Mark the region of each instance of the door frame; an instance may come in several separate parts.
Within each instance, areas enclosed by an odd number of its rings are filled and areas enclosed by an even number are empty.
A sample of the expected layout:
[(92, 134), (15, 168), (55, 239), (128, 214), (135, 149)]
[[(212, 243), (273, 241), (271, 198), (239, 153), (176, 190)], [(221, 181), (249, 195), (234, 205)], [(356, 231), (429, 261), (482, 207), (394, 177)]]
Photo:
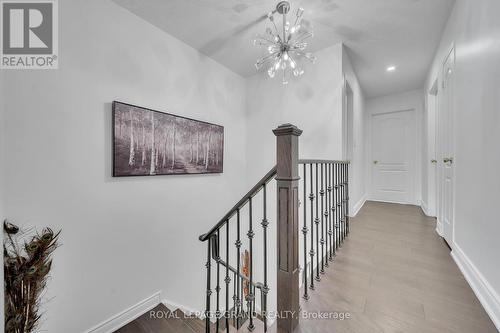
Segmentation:
[[(427, 168), (427, 201), (422, 206), (425, 204), (424, 211), (428, 216), (437, 217), (438, 213), (438, 206), (439, 202), (438, 195), (438, 189), (439, 181), (438, 174), (439, 168), (438, 153), (438, 129), (439, 125), (438, 121), (439, 111), (439, 78), (437, 77), (432, 81), (433, 83), (427, 94), (427, 122), (425, 125), (427, 130), (426, 132), (427, 156), (424, 156), (423, 167)], [(438, 227), (438, 233), (440, 233), (442, 229)]]
[(342, 119), (342, 138), (343, 142), (342, 149), (342, 156), (343, 160), (348, 160), (352, 162), (354, 151), (354, 93), (350, 84), (346, 77), (344, 75), (343, 96)]
[[(384, 112), (380, 112), (370, 113), (369, 126), (369, 136), (368, 136), (370, 144), (368, 148), (368, 153), (369, 157), (367, 161), (370, 182), (369, 187), (369, 201), (375, 201), (393, 203), (401, 204), (418, 205), (417, 191), (417, 187), (420, 177), (416, 177), (420, 170), (418, 164), (420, 163), (419, 158), (420, 145), (418, 144), (420, 128), (417, 123), (417, 119), (419, 119), (418, 111), (414, 108), (407, 108), (399, 110), (395, 110)], [(373, 160), (373, 120), (375, 116), (391, 114), (401, 112), (411, 112), (411, 124), (413, 127), (415, 143), (414, 148), (413, 165), (410, 166), (411, 170), (412, 188), (411, 199), (406, 203), (375, 199), (374, 194)]]
[[(453, 168), (451, 180), (453, 184), (451, 192), (452, 197), (450, 202), (451, 208), (451, 240), (446, 240), (444, 232), (443, 210), (444, 204), (444, 195), (443, 191), (444, 183), (444, 166), (443, 161), (445, 148), (444, 148), (442, 128), (442, 119), (439, 115), (437, 118), (439, 122), (436, 129), (437, 147), (438, 166), (437, 188), (438, 192), (437, 213), (438, 234), (443, 237), (443, 238), (453, 250), (453, 246), (455, 238), (455, 212), (456, 184), (456, 159), (453, 155)], [(446, 63), (449, 57), (453, 56), (453, 68), (455, 71), (456, 59), (456, 54), (455, 43), (453, 42), (446, 53), (444, 58), (441, 63), (441, 67), (439, 72), (441, 77), (440, 84), (440, 89), (438, 91), (438, 103), (437, 108), (441, 115), (443, 111), (443, 100), (442, 96), (444, 84), (445, 68)], [(450, 127), (448, 135), (451, 141), (451, 149), (455, 156), (456, 130), (455, 126), (456, 118), (453, 96), (452, 95), (451, 104), (451, 113), (450, 117), (451, 121)], [(452, 86), (452, 94), (455, 92), (455, 82), (454, 75), (449, 84)]]

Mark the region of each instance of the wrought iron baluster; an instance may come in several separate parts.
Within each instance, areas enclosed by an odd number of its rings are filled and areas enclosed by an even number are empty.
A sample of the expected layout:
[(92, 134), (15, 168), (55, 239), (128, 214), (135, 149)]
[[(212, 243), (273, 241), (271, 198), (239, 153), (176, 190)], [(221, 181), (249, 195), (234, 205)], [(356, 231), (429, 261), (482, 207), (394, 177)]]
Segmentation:
[(303, 164), (303, 211), (304, 217), (303, 222), (303, 226), (302, 230), (304, 242), (303, 247), (304, 264), (303, 271), (304, 289), (304, 293), (303, 298), (307, 300), (309, 299), (308, 291), (307, 272), (307, 231), (308, 233), (307, 224), (307, 206), (306, 202), (307, 198), (307, 175), (306, 164)]
[(315, 177), (316, 185), (316, 219), (315, 217), (316, 230), (316, 278), (315, 276), (316, 281), (320, 281), (320, 277), (319, 273), (320, 269), (319, 260), (319, 226), (320, 222), (319, 215), (320, 215), (319, 208), (319, 175), (318, 177), (319, 170), (318, 163), (315, 164), (316, 168), (316, 173)]
[(320, 241), (321, 247), (321, 268), (320, 272), (323, 274), (325, 273), (324, 268), (324, 255), (325, 251), (324, 247), (325, 243), (324, 236), (324, 201), (325, 197), (324, 184), (324, 163), (321, 163), (321, 168), (320, 166), (321, 174), (321, 187), (320, 191), (321, 205), (321, 209), (320, 213), (321, 217), (321, 237)]
[(346, 164), (342, 163), (341, 168), (341, 174), (342, 194), (342, 232), (343, 242), (345, 238), (345, 173), (345, 165)]
[(336, 223), (337, 215), (336, 202), (337, 198), (336, 187), (336, 164), (335, 161), (332, 165), (332, 192), (333, 196), (332, 205), (332, 215), (333, 213), (332, 222), (333, 236), (334, 244), (333, 249), (334, 255), (336, 254), (337, 246), (337, 238)]
[(334, 248), (333, 231), (332, 225), (333, 223), (334, 217), (333, 200), (332, 183), (333, 179), (333, 175), (332, 171), (333, 165), (334, 164), (330, 163), (328, 168), (329, 176), (328, 190), (329, 196), (329, 230), (328, 232), (330, 245), (329, 250), (329, 261), (333, 261)]
[(330, 207), (330, 190), (329, 182), (330, 178), (329, 170), (330, 164), (326, 162), (325, 167), (325, 189), (326, 193), (325, 198), (325, 240), (326, 244), (325, 249), (325, 267), (329, 267), (329, 260), (330, 256), (329, 255), (330, 251), (329, 244), (330, 244), (329, 239), (330, 239), (329, 235)]
[(342, 174), (341, 172), (342, 178), (342, 210), (343, 214), (342, 219), (342, 232), (343, 240), (344, 242), (345, 238), (346, 232), (345, 233), (346, 225), (346, 209), (345, 205), (346, 197), (345, 187), (346, 189), (345, 182), (345, 163), (343, 163), (342, 166)]
[(245, 280), (241, 279), (240, 288), (240, 307), (241, 307), (240, 311), (240, 315), (239, 322), (240, 320), (240, 325), (243, 326), (245, 316), (246, 316), (244, 308), (245, 301), (246, 301), (244, 297), (245, 297), (244, 292), (244, 281)]
[[(242, 290), (240, 284), (241, 279), (239, 276), (236, 281), (237, 287), (236, 286), (237, 291), (236, 300), (236, 328), (240, 329), (240, 318), (241, 312)], [(237, 271), (240, 275), (241, 274), (240, 263), (240, 259), (241, 255), (240, 250), (242, 243), (241, 244), (240, 233), (240, 209), (238, 208), (236, 212), (237, 216), (237, 239), (235, 243), (235, 245), (237, 249)], [(243, 284), (242, 282), (241, 285)]]
[[(269, 288), (268, 281), (267, 243), (269, 223), (267, 217), (267, 183), (260, 183), (252, 193), (234, 207), (232, 215), (226, 216), (222, 223), (220, 222), (207, 234), (200, 236), (200, 240), (207, 240), (207, 261), (205, 265), (207, 269), (205, 320), (206, 332), (229, 331), (229, 325), (235, 325), (237, 330), (243, 325), (242, 319), (249, 319), (248, 330), (252, 332), (255, 328), (255, 318), (262, 316), (264, 331), (268, 330), (267, 300)], [(302, 248), (304, 293), (302, 297), (307, 300), (311, 297), (308, 289), (314, 290), (314, 280), (319, 281), (334, 258), (338, 249), (341, 248), (350, 231), (349, 202), (349, 162), (338, 162), (323, 160), (301, 160), (303, 185), (303, 224), (301, 229), (304, 243)], [(255, 281), (253, 265), (253, 241), (255, 234), (253, 227), (253, 200), (260, 187), (263, 193), (263, 216), (261, 222), (263, 233), (263, 284), (254, 285)], [(249, 225), (247, 234), (249, 245), (249, 252), (245, 252), (248, 268), (245, 272), (249, 277), (242, 277), (241, 222), (240, 210), (246, 203), (249, 207)], [(236, 270), (229, 265), (230, 247), (229, 249), (230, 233), (229, 219), (235, 214), (237, 218), (235, 243), (237, 257)], [(224, 238), (224, 230), (226, 238), (226, 266), (222, 258), (220, 241)], [(223, 305), (221, 279), (226, 283), (225, 311), (222, 310)], [(231, 309), (229, 292), (231, 282), (233, 282), (233, 305)], [(256, 310), (257, 292), (260, 292), (260, 313)], [(221, 274), (221, 265), (226, 267), (225, 279)], [(214, 290), (216, 294), (216, 301), (210, 300)], [(306, 202), (309, 197), (309, 210)], [(220, 322), (224, 314), (225, 321)], [(314, 226), (316, 226), (316, 232), (314, 236)], [(210, 309), (215, 305), (215, 310)]]
[(339, 247), (343, 246), (342, 245), (343, 240), (342, 229), (342, 217), (343, 215), (342, 208), (342, 165), (340, 162), (338, 168), (339, 169), (339, 173), (338, 177), (339, 177), (338, 183), (339, 191), (339, 200), (338, 204), (339, 214)]
[(310, 289), (314, 291), (314, 264), (313, 266), (314, 260), (314, 253), (315, 255), (314, 248), (314, 202), (315, 196), (313, 190), (313, 165), (311, 162), (310, 167), (310, 187), (311, 187), (309, 196), (310, 202), (310, 222), (311, 226), (310, 247), (309, 256), (310, 254), (310, 273), (311, 271), (310, 278)]
[(254, 285), (253, 288), (252, 295), (254, 296), (254, 300), (252, 304), (252, 310), (254, 315), (256, 315), (256, 311), (255, 307), (256, 301), (255, 303), (256, 295), (256, 289)]
[(340, 230), (341, 244), (343, 244), (344, 238), (343, 221), (344, 215), (343, 198), (344, 200), (343, 193), (343, 175), (342, 168), (343, 170), (343, 165), (341, 162), (339, 165), (340, 172), (339, 173), (340, 181), (339, 185), (340, 191), (340, 210), (341, 214), (340, 219)]
[(333, 248), (334, 255), (336, 254), (337, 244), (336, 220), (337, 211), (336, 206), (336, 196), (337, 198), (336, 189), (336, 164), (335, 161), (332, 165), (332, 192), (333, 196), (332, 201), (332, 215), (333, 213), (332, 221), (333, 241), (334, 241)]
[(267, 296), (269, 289), (267, 281), (267, 230), (269, 223), (267, 219), (267, 198), (266, 183), (263, 186), (263, 219), (261, 223), (263, 230), (263, 236), (264, 246), (263, 250), (264, 268), (264, 284), (261, 290), (261, 309), (263, 312), (264, 331), (267, 332)]
[(324, 261), (324, 265), (325, 267), (329, 267), (328, 256), (328, 250), (329, 252), (328, 245), (328, 210), (329, 212), (328, 205), (328, 197), (329, 199), (328, 192), (328, 163), (324, 163), (324, 177), (325, 181), (323, 189), (325, 194), (324, 199), (324, 209), (323, 213), (324, 217), (324, 224), (323, 228), (324, 232), (324, 237), (323, 237), (325, 245), (325, 252), (323, 257)]
[(226, 288), (226, 302), (225, 317), (226, 331), (229, 332), (229, 285), (231, 281), (230, 277), (229, 276), (229, 220), (226, 224), (226, 276), (224, 282), (225, 280)]
[(248, 287), (249, 293), (247, 296), (247, 306), (249, 313), (249, 323), (248, 330), (252, 332), (255, 328), (253, 321), (253, 306), (255, 297), (253, 293), (252, 287), (253, 283), (253, 238), (255, 234), (253, 231), (252, 222), (252, 198), (250, 197), (248, 202), (249, 206), (249, 230), (247, 234), (249, 241), (249, 289)]
[(348, 235), (350, 231), (349, 219), (349, 202), (350, 198), (349, 191), (349, 164), (350, 166), (349, 162), (346, 166), (346, 188), (347, 198), (346, 196), (347, 202), (346, 201), (347, 212), (346, 216), (347, 222), (347, 235)]
[(206, 300), (205, 321), (205, 331), (206, 333), (210, 333), (210, 306), (211, 292), (212, 294), (211, 287), (211, 240), (210, 237), (207, 241), (207, 260), (206, 264), (207, 272), (207, 277), (206, 296)]
[[(216, 289), (215, 287), (216, 293), (216, 332), (219, 332), (220, 324), (220, 271), (220, 262), (219, 257), (216, 257), (217, 262), (216, 271)], [(218, 229), (216, 234), (217, 240), (216, 244), (213, 244), (213, 247), (217, 247), (217, 249), (215, 252), (218, 256), (219, 252), (220, 240), (220, 229)]]
[(336, 215), (337, 219), (335, 227), (336, 228), (337, 238), (337, 249), (341, 248), (341, 244), (340, 239), (341, 241), (340, 232), (341, 234), (340, 225), (341, 214), (340, 203), (340, 197), (339, 176), (339, 172), (340, 168), (339, 167), (339, 163), (336, 163), (336, 183), (335, 187), (337, 196), (336, 197), (336, 205), (337, 213)]
[(345, 240), (345, 236), (346, 220), (346, 215), (345, 202), (346, 198), (345, 187), (345, 163), (343, 163), (342, 166), (342, 174), (341, 172), (342, 178), (342, 208), (343, 216), (342, 220), (343, 226), (343, 234), (342, 232), (343, 237), (343, 241)]
[(237, 277), (236, 272), (233, 271), (233, 298), (232, 296), (233, 302), (233, 306), (230, 315), (234, 326), (235, 323), (236, 317), (236, 310), (237, 288), (237, 283), (236, 285)]
[[(267, 305), (264, 304), (265, 299), (264, 294), (263, 288), (260, 289), (261, 309), (264, 309)], [(267, 312), (266, 314), (264, 310), (264, 314), (263, 312), (262, 316), (264, 320), (264, 332), (267, 332)]]
[(332, 206), (332, 215), (333, 213), (332, 221), (333, 237), (334, 241), (333, 252), (334, 256), (336, 255), (337, 245), (337, 232), (336, 228), (337, 212), (336, 202), (337, 198), (336, 187), (336, 164), (335, 162), (332, 166), (332, 191), (333, 195)]

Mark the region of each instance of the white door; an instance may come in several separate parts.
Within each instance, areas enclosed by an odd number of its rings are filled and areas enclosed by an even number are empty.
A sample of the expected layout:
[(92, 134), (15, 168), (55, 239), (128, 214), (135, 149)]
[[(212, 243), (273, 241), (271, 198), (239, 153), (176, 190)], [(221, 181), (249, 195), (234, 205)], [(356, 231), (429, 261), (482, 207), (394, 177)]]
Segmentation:
[(414, 203), (415, 174), (416, 140), (416, 124), (414, 120), (415, 115), (414, 109), (405, 111), (377, 114), (372, 115), (372, 188), (371, 195), (373, 200), (402, 203)]
[(454, 172), (454, 159), (453, 136), (453, 87), (454, 65), (454, 50), (452, 50), (444, 62), (443, 71), (443, 79), (441, 99), (442, 103), (439, 112), (440, 152), (440, 169), (441, 179), (440, 183), (441, 189), (441, 203), (440, 216), (443, 227), (443, 236), (449, 244), (453, 244), (453, 210)]

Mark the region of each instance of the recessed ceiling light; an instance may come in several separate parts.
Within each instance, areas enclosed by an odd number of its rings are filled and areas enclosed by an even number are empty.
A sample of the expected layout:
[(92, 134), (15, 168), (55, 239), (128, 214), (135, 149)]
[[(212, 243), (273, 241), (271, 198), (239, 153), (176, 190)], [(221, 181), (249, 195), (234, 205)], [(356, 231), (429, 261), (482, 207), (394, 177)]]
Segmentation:
[(389, 66), (389, 68), (388, 66), (386, 70), (389, 72), (392, 72), (396, 70), (396, 66)]

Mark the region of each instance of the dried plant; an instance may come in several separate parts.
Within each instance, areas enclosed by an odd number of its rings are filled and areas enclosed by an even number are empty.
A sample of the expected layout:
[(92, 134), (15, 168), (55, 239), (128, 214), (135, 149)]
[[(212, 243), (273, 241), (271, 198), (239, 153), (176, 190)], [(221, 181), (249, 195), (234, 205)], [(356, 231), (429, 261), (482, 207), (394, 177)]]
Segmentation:
[(60, 232), (55, 233), (51, 228), (46, 228), (40, 233), (35, 232), (34, 236), (28, 231), (23, 232), (14, 224), (4, 221), (4, 276), (5, 298), (5, 333), (33, 333), (38, 327), (41, 315), (39, 311), (43, 290), (45, 289), (52, 263), (51, 255), (58, 246), (58, 239)]

